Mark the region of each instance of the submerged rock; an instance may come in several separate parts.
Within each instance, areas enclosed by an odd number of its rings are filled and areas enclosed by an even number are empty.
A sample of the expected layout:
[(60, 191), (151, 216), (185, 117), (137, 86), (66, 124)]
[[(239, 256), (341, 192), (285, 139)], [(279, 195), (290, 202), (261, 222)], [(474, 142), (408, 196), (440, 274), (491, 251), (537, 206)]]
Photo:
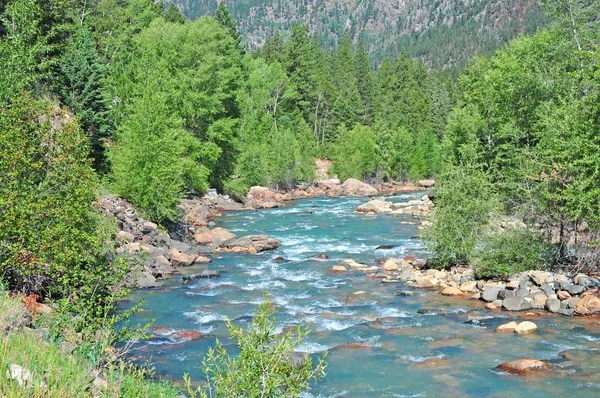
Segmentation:
[(525, 321), (518, 324), (514, 331), (517, 334), (523, 335), (524, 334), (529, 334), (535, 332), (537, 329), (537, 325), (534, 323), (529, 321)]
[(513, 333), (518, 326), (517, 322), (513, 321), (510, 322), (505, 324), (503, 324), (496, 328), (496, 333)]
[(526, 375), (534, 373), (538, 374), (541, 373), (546, 373), (551, 371), (555, 369), (555, 367), (543, 361), (532, 359), (522, 359), (504, 363), (497, 366), (496, 369), (508, 373), (518, 375)]

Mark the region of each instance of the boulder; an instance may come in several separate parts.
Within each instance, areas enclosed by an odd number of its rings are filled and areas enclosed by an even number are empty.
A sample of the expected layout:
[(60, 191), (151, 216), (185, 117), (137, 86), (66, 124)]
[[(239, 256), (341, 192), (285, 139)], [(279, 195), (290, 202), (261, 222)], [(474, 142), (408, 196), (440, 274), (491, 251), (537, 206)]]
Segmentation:
[(425, 188), (430, 188), (434, 186), (435, 182), (435, 180), (431, 179), (427, 179), (425, 180), (421, 180), (417, 181), (417, 185), (420, 187)]
[(359, 206), (356, 210), (356, 212), (361, 213), (375, 212), (376, 213), (387, 213), (392, 211), (392, 203), (381, 199), (373, 199), (368, 202)]
[(187, 275), (182, 278), (183, 282), (186, 283), (193, 280), (200, 279), (207, 279), (220, 277), (220, 273), (216, 271), (206, 269), (199, 273)]
[(201, 256), (199, 256), (195, 258), (194, 264), (204, 264), (209, 263), (213, 260), (207, 257)]
[(585, 289), (583, 286), (577, 285), (568, 285), (566, 288), (567, 291), (573, 296), (579, 295), (585, 291)]
[(227, 230), (223, 228), (218, 227), (212, 230), (199, 230), (195, 233), (194, 238), (198, 244), (209, 244), (213, 243), (215, 244), (219, 244), (235, 237), (236, 235)]
[(264, 235), (249, 235), (251, 236), (239, 237), (235, 237), (224, 242), (218, 245), (217, 251), (230, 252), (241, 252), (256, 253), (275, 249), (280, 246), (280, 242)]
[(532, 271), (529, 275), (531, 279), (536, 285), (541, 286), (545, 283), (550, 281), (553, 280), (553, 275), (551, 272), (541, 271)]
[(498, 299), (498, 295), (502, 289), (499, 287), (487, 287), (486, 289), (485, 287), (481, 296), (482, 299), (488, 302), (492, 302)]
[(533, 293), (531, 296), (533, 299), (532, 307), (536, 308), (537, 309), (543, 309), (545, 305), (548, 298), (545, 293), (540, 291), (540, 292)]
[(465, 294), (460, 289), (453, 287), (447, 287), (441, 291), (441, 294), (445, 296), (462, 296)]
[(520, 297), (509, 297), (505, 299), (504, 298), (502, 307), (506, 310), (511, 311), (519, 311), (528, 310), (532, 308), (532, 304), (525, 299), (526, 298)]
[(256, 186), (254, 186), (249, 189), (247, 196), (250, 198), (260, 200), (275, 199), (277, 195), (277, 193), (266, 187)]
[(600, 313), (600, 298), (592, 295), (587, 295), (577, 304), (575, 308), (575, 312), (580, 315), (589, 315), (596, 314)]
[(347, 270), (344, 266), (338, 265), (334, 265), (336, 266), (332, 266), (332, 267), (329, 271), (329, 273), (337, 273), (346, 272)]
[(538, 360), (530, 359), (522, 359), (504, 363), (497, 366), (496, 369), (508, 373), (518, 375), (527, 375), (533, 373), (543, 373), (548, 372), (554, 369), (554, 367), (546, 362)]
[(358, 196), (374, 196), (378, 194), (376, 189), (370, 185), (360, 181), (352, 178), (345, 181), (342, 185), (343, 191), (345, 195)]
[(167, 253), (171, 258), (172, 266), (189, 266), (193, 264), (197, 256), (193, 255), (185, 254), (178, 249), (174, 248)]
[(545, 304), (544, 308), (548, 311), (552, 313), (558, 313), (561, 307), (561, 301), (557, 299), (548, 299)]
[(343, 263), (347, 265), (351, 267), (349, 268), (356, 268), (360, 269), (361, 268), (367, 268), (367, 265), (359, 263), (351, 259), (345, 259), (347, 260), (342, 260), (342, 264)]
[(559, 290), (557, 294), (558, 299), (562, 301), (570, 299), (572, 297), (570, 293), (569, 292), (564, 290)]
[(320, 180), (316, 181), (316, 184), (318, 188), (325, 190), (333, 190), (337, 188), (340, 184), (340, 180), (338, 179), (328, 179), (326, 180)]
[(477, 282), (475, 281), (467, 281), (469, 282), (462, 283), (459, 288), (462, 292), (469, 293), (473, 293), (478, 291), (477, 286)]
[(322, 253), (320, 254), (319, 254), (308, 257), (310, 259), (323, 259), (321, 260), (329, 259), (329, 256), (326, 254)]
[(535, 332), (537, 329), (537, 325), (534, 323), (529, 321), (525, 321), (518, 324), (514, 331), (517, 334), (523, 335), (524, 334), (529, 334)]
[(517, 322), (513, 321), (510, 322), (505, 324), (499, 325), (496, 329), (496, 333), (509, 333), (507, 332), (513, 333), (517, 327), (518, 326)]
[(384, 262), (382, 269), (387, 272), (399, 271), (399, 268), (397, 264), (398, 262), (398, 260), (393, 258), (391, 258)]

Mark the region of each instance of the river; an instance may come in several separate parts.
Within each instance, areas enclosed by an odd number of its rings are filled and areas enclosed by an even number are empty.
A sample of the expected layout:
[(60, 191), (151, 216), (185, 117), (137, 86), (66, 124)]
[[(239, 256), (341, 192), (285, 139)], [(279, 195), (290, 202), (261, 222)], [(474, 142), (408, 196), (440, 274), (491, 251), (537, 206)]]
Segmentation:
[[(542, 314), (535, 319), (539, 330), (533, 335), (496, 334), (497, 325), (520, 318), (518, 313), (493, 313), (485, 310), (482, 302), (463, 298), (446, 298), (433, 291), (411, 289), (401, 284), (388, 284), (369, 278), (362, 272), (331, 274), (326, 272), (345, 258), (372, 265), (376, 258), (424, 254), (422, 242), (413, 238), (419, 231), (414, 219), (383, 214), (372, 216), (355, 214), (354, 209), (365, 200), (355, 198), (318, 198), (290, 202), (287, 208), (248, 212), (224, 213), (217, 224), (239, 235), (265, 234), (282, 242), (278, 250), (255, 255), (239, 254), (216, 254), (208, 267), (221, 273), (221, 278), (194, 281), (184, 286), (179, 278), (167, 282), (164, 289), (144, 290), (133, 293), (125, 306), (143, 299), (145, 310), (133, 317), (132, 323), (146, 323), (155, 319), (153, 327), (163, 331), (151, 340), (139, 343), (134, 354), (141, 361), (151, 359), (158, 373), (174, 381), (181, 380), (184, 373), (189, 373), (193, 380), (202, 380), (201, 360), (217, 338), (230, 345), (224, 318), (239, 324), (247, 324), (266, 290), (270, 293), (278, 309), (276, 315), (278, 329), (300, 324), (312, 329), (299, 351), (314, 353), (329, 350), (327, 374), (306, 396), (341, 397), (482, 397), (501, 397), (600, 396), (600, 327), (596, 320)], [(494, 369), (499, 363), (522, 358), (543, 359), (560, 366), (547, 376), (527, 377), (504, 375)], [(188, 342), (167, 336), (171, 331), (194, 330), (206, 334), (205, 338)], [(361, 290), (369, 293), (367, 300), (345, 303), (348, 295)], [(359, 349), (338, 348), (341, 344), (362, 341)], [(313, 260), (306, 257), (321, 253), (329, 254), (329, 260)], [(403, 194), (391, 199), (395, 201), (407, 201), (414, 194)], [(392, 294), (398, 290), (415, 292), (416, 296), (401, 296)], [(375, 250), (379, 245), (395, 245), (393, 249)], [(558, 355), (570, 349), (569, 360)], [(280, 255), (287, 261), (273, 261)]]

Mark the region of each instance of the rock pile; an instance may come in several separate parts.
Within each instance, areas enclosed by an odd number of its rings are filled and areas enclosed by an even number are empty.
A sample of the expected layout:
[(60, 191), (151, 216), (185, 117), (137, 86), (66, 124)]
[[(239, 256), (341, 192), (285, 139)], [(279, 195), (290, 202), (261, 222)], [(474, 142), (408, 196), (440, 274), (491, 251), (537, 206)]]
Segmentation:
[(357, 207), (356, 212), (359, 213), (388, 213), (394, 215), (407, 215), (419, 217), (428, 217), (433, 207), (433, 203), (427, 195), (424, 195), (420, 200), (416, 199), (407, 202), (393, 203), (381, 198), (377, 198), (373, 199), (368, 202)]
[[(405, 257), (404, 259), (392, 258), (385, 260), (376, 273), (369, 275), (387, 283), (403, 282), (407, 285), (418, 288), (442, 288), (441, 294), (448, 296), (464, 296), (485, 301), (486, 307), (491, 310), (524, 311), (534, 309), (544, 309), (548, 311), (565, 315), (585, 315), (600, 314), (600, 280), (581, 274), (571, 278), (565, 275), (542, 271), (528, 271), (511, 276), (507, 282), (476, 280), (473, 269), (465, 267), (454, 267), (449, 270), (423, 269), (427, 265), (427, 260)], [(350, 260), (345, 260), (346, 265), (359, 270), (372, 270), (372, 267), (355, 263)]]
[[(182, 213), (181, 223), (170, 233), (162, 230), (155, 224), (145, 219), (138, 214), (132, 204), (114, 195), (109, 195), (98, 201), (98, 207), (108, 216), (116, 219), (117, 225), (116, 241), (118, 245), (117, 253), (135, 258), (130, 274), (127, 279), (128, 283), (141, 288), (156, 287), (161, 285), (160, 279), (178, 273), (178, 268), (212, 262), (206, 254), (229, 251), (254, 253), (276, 249), (280, 242), (262, 235), (239, 237), (223, 228), (208, 228), (215, 225), (211, 220), (222, 211), (243, 210), (245, 206), (232, 201), (228, 198), (215, 195), (208, 195), (204, 199), (183, 200), (180, 206)], [(215, 277), (219, 276), (217, 272), (203, 271), (186, 278)]]

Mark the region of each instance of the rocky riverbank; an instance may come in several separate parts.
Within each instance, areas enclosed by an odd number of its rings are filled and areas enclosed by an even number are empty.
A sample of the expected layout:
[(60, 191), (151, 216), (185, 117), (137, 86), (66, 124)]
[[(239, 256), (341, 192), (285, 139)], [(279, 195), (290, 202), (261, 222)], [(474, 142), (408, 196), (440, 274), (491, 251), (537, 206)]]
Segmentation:
[[(352, 260), (345, 260), (339, 265), (334, 265), (329, 271), (338, 273), (353, 270), (367, 272), (369, 277), (381, 280), (382, 283), (403, 283), (407, 286), (426, 289), (441, 289), (440, 294), (447, 296), (460, 296), (485, 302), (485, 306), (488, 310), (495, 311), (503, 310), (512, 311), (545, 310), (549, 312), (570, 316), (600, 314), (600, 280), (581, 274), (572, 277), (564, 274), (541, 271), (529, 271), (513, 275), (506, 281), (476, 280), (473, 269), (465, 267), (454, 267), (449, 270), (426, 269), (427, 260), (406, 257), (402, 259), (395, 258), (379, 259), (381, 265), (375, 266), (357, 263)], [(411, 291), (398, 291), (397, 294), (410, 295)]]
[[(380, 184), (375, 187), (352, 178), (342, 183), (337, 179), (319, 180), (313, 185), (302, 187), (287, 191), (277, 191), (269, 188), (256, 186), (251, 188), (241, 202), (235, 201), (227, 196), (219, 195), (213, 190), (203, 197), (182, 200), (178, 209), (181, 216), (179, 222), (166, 225), (170, 230), (162, 229), (156, 224), (145, 219), (137, 212), (132, 204), (123, 199), (113, 195), (106, 196), (98, 201), (98, 206), (105, 215), (114, 219), (117, 225), (116, 241), (119, 246), (117, 253), (135, 258), (128, 280), (129, 284), (142, 288), (159, 287), (162, 279), (181, 274), (182, 268), (210, 263), (212, 254), (226, 252), (243, 252), (252, 254), (275, 249), (279, 246), (280, 242), (264, 235), (238, 236), (222, 228), (218, 228), (213, 220), (228, 211), (248, 211), (281, 207), (288, 201), (303, 198), (353, 196), (369, 197), (384, 192), (403, 192), (424, 189), (432, 185), (434, 181), (426, 180), (417, 185), (401, 183), (392, 183)], [(201, 272), (185, 276), (184, 280), (207, 277), (219, 277), (218, 273), (210, 271), (206, 266)]]

